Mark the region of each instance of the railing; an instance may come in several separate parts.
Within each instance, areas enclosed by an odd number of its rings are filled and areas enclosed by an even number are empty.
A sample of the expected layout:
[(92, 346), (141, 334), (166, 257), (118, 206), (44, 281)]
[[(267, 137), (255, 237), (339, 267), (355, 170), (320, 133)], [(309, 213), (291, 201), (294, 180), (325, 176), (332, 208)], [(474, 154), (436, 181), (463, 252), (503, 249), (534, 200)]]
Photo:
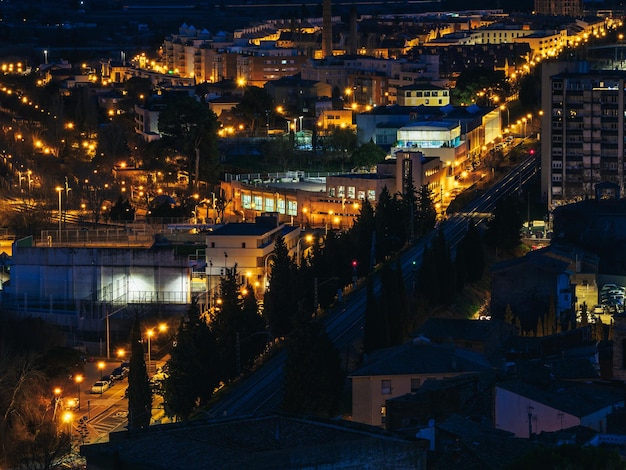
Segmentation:
[(40, 237), (40, 246), (67, 245), (79, 245), (84, 246), (88, 245), (110, 243), (128, 245), (146, 245), (151, 244), (153, 240), (153, 236), (147, 232), (142, 233), (136, 232), (129, 228), (85, 228), (78, 229), (54, 230), (42, 230)]
[(294, 181), (292, 180), (323, 178), (335, 175), (344, 174), (347, 172), (314, 172), (308, 173), (301, 171), (286, 171), (288, 172), (266, 173), (242, 174), (225, 174), (224, 178), (226, 182), (238, 181), (245, 182), (250, 182), (260, 184), (265, 183), (280, 182), (285, 180)]

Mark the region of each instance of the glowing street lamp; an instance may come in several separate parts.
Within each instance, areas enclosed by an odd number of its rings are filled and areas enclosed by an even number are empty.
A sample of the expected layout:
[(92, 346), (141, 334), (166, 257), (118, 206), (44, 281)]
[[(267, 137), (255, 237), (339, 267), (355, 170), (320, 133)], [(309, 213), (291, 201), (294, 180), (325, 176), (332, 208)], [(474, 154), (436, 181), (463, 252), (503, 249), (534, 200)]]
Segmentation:
[(81, 394), (80, 385), (83, 380), (84, 379), (82, 375), (77, 375), (76, 374), (75, 381), (77, 385), (78, 394), (77, 398), (78, 400), (77, 406), (77, 410), (80, 410), (81, 401), (80, 392)]
[(62, 192), (65, 188), (58, 186), (54, 189), (58, 192), (58, 225), (59, 235), (58, 233), (59, 240), (61, 239), (62, 223), (62, 202), (61, 198)]
[(155, 332), (155, 328), (159, 330), (158, 331), (162, 333), (166, 331), (167, 329), (167, 324), (163, 323), (162, 323), (155, 327), (151, 328), (147, 330), (146, 335), (147, 333), (148, 343), (148, 364), (151, 364), (151, 339), (153, 335), (154, 337)]
[(98, 362), (97, 366), (100, 371), (100, 375), (101, 379), (100, 380), (104, 379), (103, 378), (103, 371), (105, 367), (105, 363), (103, 361), (99, 361), (101, 362)]
[(301, 244), (302, 241), (306, 241), (307, 243), (311, 243), (313, 239), (313, 236), (309, 234), (304, 237), (299, 239), (296, 245), (297, 250), (296, 259), (296, 265), (299, 266), (301, 265), (301, 260), (300, 256)]
[(67, 424), (67, 429), (68, 435), (72, 436), (71, 435), (71, 429), (73, 418), (73, 414), (71, 411), (67, 411), (63, 414), (62, 421)]

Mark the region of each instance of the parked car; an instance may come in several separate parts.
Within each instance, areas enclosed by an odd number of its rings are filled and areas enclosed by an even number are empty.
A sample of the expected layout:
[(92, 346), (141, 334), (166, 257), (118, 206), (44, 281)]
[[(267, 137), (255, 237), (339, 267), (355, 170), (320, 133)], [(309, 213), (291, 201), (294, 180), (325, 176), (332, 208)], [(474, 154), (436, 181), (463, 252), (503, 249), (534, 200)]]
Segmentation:
[(101, 380), (107, 382), (109, 385), (110, 388), (113, 384), (114, 380), (112, 376), (110, 375), (104, 375)]
[(110, 377), (114, 380), (118, 381), (124, 379), (128, 374), (128, 369), (120, 366), (116, 368), (111, 372)]
[(110, 382), (103, 380), (99, 380), (101, 381), (96, 381), (92, 386), (90, 390), (90, 393), (95, 394), (102, 394), (102, 393), (110, 388)]

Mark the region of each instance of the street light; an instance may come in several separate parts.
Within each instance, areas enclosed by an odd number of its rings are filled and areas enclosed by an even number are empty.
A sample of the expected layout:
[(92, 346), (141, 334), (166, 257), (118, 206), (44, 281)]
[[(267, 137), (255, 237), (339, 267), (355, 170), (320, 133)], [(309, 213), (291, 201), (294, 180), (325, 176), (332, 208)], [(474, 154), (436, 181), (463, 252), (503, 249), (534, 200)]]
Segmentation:
[(264, 293), (268, 286), (268, 264), (269, 258), (273, 256), (275, 259), (277, 254), (273, 252), (268, 254), (265, 258), (264, 263)]
[(59, 233), (58, 235), (59, 241), (61, 240), (62, 222), (62, 192), (65, 188), (58, 186), (54, 189), (58, 192), (58, 229)]
[(312, 242), (313, 238), (313, 236), (309, 234), (304, 237), (299, 239), (296, 245), (297, 250), (295, 251), (297, 252), (296, 257), (296, 265), (299, 267), (301, 265), (300, 250), (300, 245), (302, 241), (306, 241), (308, 243)]
[(54, 405), (53, 416), (53, 420), (57, 419), (56, 418), (57, 409), (58, 409), (61, 396), (61, 388), (57, 387), (53, 389), (54, 397)]
[[(328, 216), (330, 220), (331, 226), (331, 231), (332, 229), (332, 219), (331, 219), (334, 213), (331, 209), (328, 213)], [(327, 236), (328, 232), (328, 219), (325, 224), (325, 233)]]
[(71, 428), (73, 417), (73, 413), (70, 411), (66, 411), (63, 415), (63, 422), (68, 424), (67, 425), (68, 431), (68, 435), (71, 436)]
[(99, 361), (101, 362), (98, 362), (97, 366), (100, 371), (101, 381), (103, 378), (103, 371), (105, 367), (105, 363), (103, 361)]
[(153, 329), (151, 329), (147, 331), (148, 345), (148, 365), (150, 365), (151, 361), (151, 338), (154, 334), (154, 333)]
[(507, 114), (507, 122), (506, 127), (509, 127), (510, 123), (510, 117), (509, 110), (505, 105), (501, 105), (500, 108), (501, 112), (502, 111), (506, 110)]
[(165, 332), (167, 329), (167, 324), (163, 323), (159, 323), (158, 327), (153, 327), (147, 330), (148, 346), (148, 364), (150, 368), (151, 360), (151, 340), (152, 336), (154, 336), (156, 328), (160, 333)]
[(75, 377), (75, 381), (77, 385), (78, 394), (78, 398), (77, 409), (80, 410), (81, 403), (80, 390), (80, 385), (83, 380), (83, 376), (82, 375), (78, 375)]

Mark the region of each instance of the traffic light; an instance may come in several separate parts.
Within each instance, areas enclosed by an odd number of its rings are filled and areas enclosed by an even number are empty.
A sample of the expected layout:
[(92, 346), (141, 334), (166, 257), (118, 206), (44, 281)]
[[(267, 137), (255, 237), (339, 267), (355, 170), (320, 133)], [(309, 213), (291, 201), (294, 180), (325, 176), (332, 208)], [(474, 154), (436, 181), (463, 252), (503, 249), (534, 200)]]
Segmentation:
[(358, 263), (356, 259), (353, 259), (352, 262), (352, 267), (356, 269), (358, 265)]
[(530, 149), (529, 153), (530, 153), (531, 156), (534, 155), (535, 151), (534, 149)]

